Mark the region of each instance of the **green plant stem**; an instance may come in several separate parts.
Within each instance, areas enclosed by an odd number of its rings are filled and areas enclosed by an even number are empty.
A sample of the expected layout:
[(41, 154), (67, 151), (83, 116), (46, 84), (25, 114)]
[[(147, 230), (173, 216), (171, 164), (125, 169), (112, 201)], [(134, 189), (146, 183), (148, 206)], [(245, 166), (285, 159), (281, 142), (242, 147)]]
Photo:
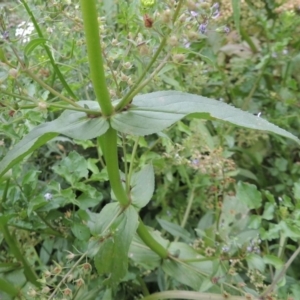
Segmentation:
[(110, 98), (106, 83), (102, 54), (100, 41), (99, 34), (99, 25), (97, 19), (97, 15), (96, 0), (80, 0), (81, 8), (87, 48), (88, 57), (91, 77), (96, 97), (102, 111), (105, 116), (109, 116), (113, 114), (114, 110), (110, 100)]
[(28, 281), (29, 281), (34, 285), (38, 287), (42, 286), (41, 285), (37, 280), (38, 280), (38, 278), (34, 271), (32, 269), (26, 258), (21, 252), (18, 244), (16, 240), (13, 235), (12, 236), (10, 232), (7, 224), (1, 224), (0, 226), (0, 230), (2, 233), (6, 242), (8, 245), (12, 253), (15, 257), (17, 260), (21, 262), (24, 269), (24, 273)]
[(1, 88), (0, 89), (1, 93), (12, 97), (15, 98), (23, 100), (32, 102), (36, 103), (38, 102), (34, 99), (30, 97), (17, 94), (13, 93), (10, 92), (5, 89)]
[(267, 66), (270, 60), (271, 59), (268, 59), (263, 66), (259, 73), (259, 74), (256, 79), (254, 84), (251, 89), (243, 104), (242, 108), (243, 110), (247, 110), (249, 106), (249, 104), (253, 96), (253, 95), (258, 87), (259, 84)]
[(131, 97), (132, 98), (138, 94), (139, 92), (140, 91), (157, 75), (160, 70), (164, 67), (171, 55), (171, 53), (168, 53), (167, 55), (159, 65), (152, 73), (151, 75), (140, 84), (132, 94)]
[(281, 233), (280, 235), (280, 239), (279, 244), (277, 256), (278, 256), (281, 260), (284, 253), (286, 243), (287, 239), (284, 234)]
[(34, 74), (28, 69), (23, 69), (23, 73), (24, 72), (35, 81), (40, 85), (50, 92), (54, 95), (58, 97), (64, 101), (72, 105), (72, 106), (81, 108), (81, 106), (72, 100), (64, 96), (48, 85), (42, 80), (37, 76)]
[[(140, 83), (142, 82), (156, 61), (158, 57), (164, 48), (167, 42), (167, 40), (169, 36), (173, 29), (169, 29), (168, 31), (161, 41), (160, 45), (159, 46), (148, 65), (146, 67), (144, 71), (140, 77), (137, 80), (130, 90), (120, 102), (116, 105), (115, 110), (117, 111), (121, 110), (132, 101), (132, 98), (138, 93), (140, 89), (139, 88)], [(177, 5), (177, 7), (173, 15), (172, 21), (173, 25), (178, 17), (180, 9), (183, 4), (184, 0), (180, 0)]]
[[(24, 269), (24, 273), (28, 281), (29, 281), (33, 284), (38, 287), (42, 285), (37, 281), (38, 277), (32, 269), (26, 258), (21, 252), (18, 244), (16, 240), (12, 234), (10, 232), (7, 224), (8, 220), (5, 216), (1, 216), (0, 229), (6, 242), (15, 258), (22, 263), (22, 265)], [(9, 188), (10, 180), (7, 180), (4, 193), (3, 194), (0, 208), (0, 212), (2, 212), (2, 202), (5, 202), (7, 198), (8, 188)]]
[(143, 279), (139, 276), (136, 277), (138, 278), (136, 278), (140, 285), (143, 295), (146, 296), (150, 295), (149, 291), (146, 284), (145, 283)]
[(258, 50), (256, 46), (245, 30), (241, 27), (240, 28), (240, 33), (243, 39), (246, 41), (250, 48), (253, 53), (258, 53)]
[(102, 114), (99, 110), (85, 109), (87, 108), (79, 107), (71, 107), (58, 104), (54, 103), (46, 103), (47, 105), (47, 107), (60, 108), (58, 109), (69, 110), (84, 112), (91, 115), (96, 116), (101, 116)]
[(190, 192), (190, 197), (189, 195), (188, 203), (186, 208), (185, 213), (180, 226), (183, 228), (184, 228), (187, 222), (189, 215), (191, 211), (192, 205), (194, 200), (195, 192), (195, 186), (193, 186)]
[(12, 285), (10, 282), (6, 281), (5, 280), (0, 278), (0, 290), (13, 297), (18, 297), (16, 298), (21, 299), (20, 295), (19, 294), (19, 289)]
[(140, 218), (139, 223), (139, 225), (137, 229), (137, 232), (139, 236), (146, 245), (163, 259), (166, 259), (169, 255), (168, 251), (159, 243), (157, 242), (149, 232), (145, 225), (144, 224)]
[[(166, 291), (153, 294), (149, 296), (144, 297), (143, 300), (152, 300), (173, 299), (178, 299), (197, 300), (222, 300), (227, 299), (224, 295), (219, 294), (205, 293), (189, 291), (181, 290), (177, 290), (175, 291)], [(245, 300), (245, 296), (228, 296), (228, 299), (232, 300)], [(250, 299), (257, 300), (258, 300), (258, 298), (252, 298)]]
[(137, 89), (139, 85), (143, 80), (144, 79), (151, 68), (156, 61), (158, 57), (164, 48), (166, 44), (167, 40), (167, 36), (165, 36), (162, 40), (157, 50), (153, 56), (150, 62), (146, 67), (144, 71), (124, 98), (116, 105), (115, 109), (116, 111), (121, 110), (127, 105), (131, 102), (133, 97), (138, 91)]
[(114, 194), (116, 198), (122, 206), (128, 206), (130, 203), (129, 197), (128, 197), (122, 184), (119, 169), (118, 157), (117, 148), (117, 132), (113, 128), (109, 128), (107, 132), (103, 136), (98, 137), (98, 141), (101, 147), (105, 160), (110, 183)]
[[(64, 87), (71, 97), (75, 99), (77, 98), (75, 94), (74, 94), (72, 90), (69, 86), (57, 65), (47, 44), (45, 43), (42, 44), (46, 52), (52, 66), (56, 74), (60, 80)], [(30, 17), (33, 24), (40, 38), (44, 38), (43, 34), (32, 12), (27, 4), (27, 2), (25, 0), (21, 0), (21, 2), (25, 8), (27, 12)]]
[(292, 263), (300, 253), (300, 245), (297, 249), (289, 259), (284, 265), (281, 270), (278, 274), (273, 281), (261, 295), (261, 298), (259, 299), (265, 299), (266, 296), (272, 292), (275, 286), (286, 273), (287, 269), (289, 268)]

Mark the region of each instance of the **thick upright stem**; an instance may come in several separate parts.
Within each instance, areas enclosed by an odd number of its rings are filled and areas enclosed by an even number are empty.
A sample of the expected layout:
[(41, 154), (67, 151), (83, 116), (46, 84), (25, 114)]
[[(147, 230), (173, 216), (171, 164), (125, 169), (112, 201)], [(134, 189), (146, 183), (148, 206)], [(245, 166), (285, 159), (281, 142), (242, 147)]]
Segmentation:
[(106, 83), (102, 54), (100, 41), (99, 34), (99, 27), (97, 17), (96, 0), (80, 0), (81, 6), (87, 49), (91, 78), (96, 96), (98, 102), (101, 108), (103, 115), (108, 116), (112, 115), (114, 110), (110, 100), (110, 98)]
[(111, 186), (112, 189), (116, 198), (120, 203), (121, 205), (126, 206), (130, 204), (130, 200), (125, 191), (122, 184), (119, 169), (118, 157), (117, 148), (117, 132), (113, 128), (109, 128), (107, 132), (102, 136), (97, 139), (102, 149), (105, 158), (107, 169), (108, 174)]

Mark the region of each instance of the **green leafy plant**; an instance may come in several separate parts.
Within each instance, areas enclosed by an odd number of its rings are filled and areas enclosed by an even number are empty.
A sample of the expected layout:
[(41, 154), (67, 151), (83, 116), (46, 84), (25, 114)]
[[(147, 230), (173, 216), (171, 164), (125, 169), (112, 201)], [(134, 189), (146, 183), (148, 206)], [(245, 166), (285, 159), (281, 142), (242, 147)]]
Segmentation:
[[(118, 284), (133, 280), (138, 283), (145, 299), (198, 299), (206, 297), (218, 300), (233, 294), (232, 299), (257, 299), (271, 295), (276, 284), (283, 279), (287, 268), (300, 251), (299, 247), (285, 265), (273, 255), (263, 257), (259, 255), (259, 227), (265, 220), (271, 220), (277, 207), (272, 200), (263, 206), (262, 195), (253, 184), (241, 183), (236, 185), (234, 195), (225, 195), (221, 207), (213, 203), (216, 215), (208, 211), (201, 219), (193, 236), (185, 227), (198, 186), (207, 186), (207, 177), (195, 176), (195, 181), (191, 183), (186, 169), (187, 159), (182, 159), (180, 175), (187, 183), (189, 196), (186, 210), (180, 226), (169, 220), (156, 218), (166, 236), (146, 226), (141, 213), (149, 203), (156, 190), (159, 198), (160, 187), (155, 188), (155, 173), (150, 155), (143, 161), (142, 145), (144, 136), (152, 134), (163, 135), (162, 131), (169, 128), (185, 117), (211, 121), (219, 120), (237, 126), (276, 134), (300, 143), (296, 136), (264, 119), (217, 100), (185, 92), (168, 90), (154, 92), (151, 83), (168, 64), (170, 57), (169, 49), (177, 43), (173, 35), (181, 31), (180, 17), (185, 8), (182, 0), (162, 12), (161, 30), (154, 28), (154, 39), (160, 42), (148, 59), (138, 58), (139, 62), (130, 76), (120, 72), (120, 64), (110, 62), (102, 45), (107, 43), (98, 15), (98, 9), (94, 0), (80, 0), (80, 6), (83, 22), (78, 25), (80, 33), (84, 32), (88, 62), (95, 100), (85, 100), (76, 93), (76, 85), (68, 82), (64, 64), (56, 64), (50, 45), (26, 0), (20, 0), (30, 17), (38, 36), (25, 46), (22, 59), (8, 39), (3, 45), (12, 47), (16, 57), (16, 63), (5, 57), (1, 59), (13, 84), (21, 72), (47, 92), (43, 100), (37, 101), (33, 95), (25, 95), (9, 92), (8, 87), (2, 89), (4, 94), (20, 99), (23, 103), (4, 103), (5, 107), (11, 107), (13, 111), (35, 108), (52, 111), (52, 121), (36, 119), (34, 114), (29, 115), (29, 120), (39, 122), (25, 134), (28, 128), (23, 128), (21, 133), (10, 129), (10, 134), (16, 141), (0, 162), (0, 174), (3, 185), (2, 204), (7, 214), (1, 213), (0, 230), (12, 255), (19, 263), (23, 271), (21, 287), (11, 284), (10, 280), (0, 279), (0, 289), (12, 297), (36, 297), (40, 295), (46, 299), (55, 299), (59, 292), (65, 297), (75, 299), (118, 298)], [(75, 151), (65, 156), (51, 168), (60, 179), (49, 183), (47, 187), (53, 193), (42, 196), (35, 185), (40, 175), (36, 172), (20, 172), (21, 163), (27, 156), (61, 135), (75, 140), (77, 144), (95, 148), (99, 156), (97, 160), (81, 155)], [(33, 231), (35, 226), (42, 238), (42, 246), (39, 259), (35, 254), (32, 263), (20, 250), (21, 235), (17, 237), (8, 227), (12, 225), (28, 230), (29, 222)], [(43, 80), (32, 71), (31, 55), (42, 47), (53, 71), (53, 82), (57, 78), (63, 92)], [(156, 270), (161, 292), (150, 295), (140, 273)], [(69, 251), (67, 266), (63, 267), (58, 261), (47, 271), (42, 272), (54, 249), (60, 249), (56, 257), (59, 262), (62, 249)], [(9, 210), (10, 204), (16, 204), (19, 198), (30, 199), (26, 212), (17, 216), (24, 223), (11, 220), (16, 218), (15, 212)], [(145, 28), (152, 28), (153, 22), (147, 12), (157, 5), (154, 1), (141, 1), (142, 16)], [(289, 223), (281, 220), (279, 224), (283, 240), (294, 230), (293, 239), (299, 239), (298, 228), (292, 230)], [(269, 286), (265, 286), (263, 275), (266, 265), (274, 266), (277, 272)], [(102, 205), (103, 195), (96, 187), (103, 186), (107, 180), (112, 192), (106, 197), (114, 201)], [(135, 16), (129, 12), (124, 0), (118, 9), (129, 17), (129, 24), (124, 24), (120, 31), (135, 22)], [(182, 63), (184, 50), (178, 46), (177, 52), (172, 53), (174, 63)], [(243, 277), (237, 274), (237, 270), (245, 268), (243, 261), (247, 263), (249, 282), (247, 286)], [(210, 158), (215, 146), (212, 138), (205, 131)], [(235, 23), (239, 26), (239, 9), (237, 1), (233, 1)], [(18, 172), (22, 175), (21, 189), (11, 183)], [(262, 217), (251, 218), (249, 211), (263, 208)], [(180, 130), (192, 138), (195, 134), (181, 122)], [(194, 152), (194, 167), (199, 165), (200, 153)], [(132, 153), (127, 156), (126, 145), (133, 140)], [(195, 123), (203, 134), (206, 129), (201, 122)], [(82, 289), (84, 279), (89, 282), (88, 290)], [(72, 279), (77, 277), (75, 287), (67, 285)], [(34, 271), (32, 266), (36, 263), (40, 264), (39, 272)], [(272, 239), (269, 233), (265, 233), (264, 240)], [(59, 208), (71, 206), (62, 214)], [(210, 7), (203, 7), (204, 12), (211, 13)], [(92, 261), (97, 271), (97, 276), (92, 271)], [(46, 283), (47, 278), (51, 278), (50, 289)], [(133, 43), (128, 46), (128, 58), (132, 47)], [(124, 61), (125, 69), (132, 67)], [(143, 40), (137, 47), (146, 46)], [(123, 156), (119, 154), (119, 148), (123, 148)], [(93, 212), (87, 208), (98, 206)], [(151, 92), (141, 94), (149, 87)], [(124, 166), (121, 171), (120, 164), (123, 160)], [(128, 266), (129, 259), (134, 263)], [(236, 255), (234, 262), (229, 261)], [(273, 198), (267, 192), (266, 197)], [(54, 243), (53, 236), (58, 237)]]

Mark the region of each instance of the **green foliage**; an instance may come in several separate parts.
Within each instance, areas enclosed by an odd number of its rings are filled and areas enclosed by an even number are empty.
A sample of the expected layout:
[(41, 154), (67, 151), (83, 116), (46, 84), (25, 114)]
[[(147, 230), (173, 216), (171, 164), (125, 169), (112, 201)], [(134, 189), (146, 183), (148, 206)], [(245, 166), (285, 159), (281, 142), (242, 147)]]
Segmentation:
[(222, 1), (218, 4), (211, 1), (68, 1), (21, 0), (19, 4), (1, 4), (0, 19), (0, 93), (0, 244), (0, 298), (7, 299), (225, 299), (299, 299), (299, 294), (300, 187), (298, 106), (299, 100), (299, 40), (290, 37), (299, 36), (299, 19), (295, 11), (288, 11), (276, 1)]

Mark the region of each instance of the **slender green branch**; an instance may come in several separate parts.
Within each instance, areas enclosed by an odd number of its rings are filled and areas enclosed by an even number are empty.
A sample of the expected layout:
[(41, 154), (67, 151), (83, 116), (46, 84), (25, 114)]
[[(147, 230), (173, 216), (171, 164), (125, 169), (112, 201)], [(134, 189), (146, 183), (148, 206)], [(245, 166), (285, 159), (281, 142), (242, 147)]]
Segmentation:
[(86, 39), (87, 50), (90, 70), (91, 78), (96, 96), (98, 102), (104, 115), (108, 116), (112, 115), (114, 111), (110, 99), (109, 93), (107, 88), (105, 75), (102, 54), (100, 41), (99, 34), (99, 27), (97, 19), (97, 15), (96, 0), (80, 0), (83, 19), (83, 22)]
[(18, 244), (16, 240), (13, 235), (12, 236), (10, 232), (7, 224), (5, 224), (0, 226), (0, 231), (2, 232), (3, 236), (11, 251), (17, 260), (21, 262), (24, 269), (24, 273), (28, 281), (29, 281), (36, 286), (39, 287), (42, 285), (37, 281), (38, 279), (37, 275), (31, 267), (26, 258), (21, 252)]
[(260, 83), (261, 79), (265, 72), (265, 70), (270, 60), (270, 57), (264, 64), (259, 73), (259, 74), (256, 79), (254, 84), (251, 89), (248, 95), (244, 101), (242, 108), (244, 110), (248, 109), (249, 104), (253, 96), (253, 95), (258, 87), (259, 83)]
[[(54, 70), (64, 87), (71, 97), (75, 99), (77, 98), (75, 94), (74, 94), (72, 90), (69, 86), (57, 65), (47, 44), (43, 42), (43, 46), (48, 56), (52, 66)], [(21, 2), (25, 8), (27, 12), (30, 17), (33, 24), (40, 38), (44, 38), (42, 31), (39, 26), (37, 21), (34, 16), (27, 3), (25, 0), (21, 0)]]
[(273, 281), (261, 295), (261, 298), (259, 299), (263, 299), (270, 294), (273, 290), (275, 286), (281, 279), (286, 273), (287, 269), (289, 268), (292, 263), (300, 253), (300, 245), (297, 249), (289, 259), (284, 265), (281, 270), (278, 274)]
[(69, 103), (70, 104), (75, 107), (81, 107), (81, 106), (72, 100), (64, 96), (48, 85), (42, 80), (34, 74), (28, 69), (23, 69), (23, 73), (24, 72), (35, 81), (40, 85), (50, 92), (64, 101)]
[(32, 102), (36, 103), (37, 101), (34, 99), (28, 96), (25, 96), (10, 92), (5, 89), (4, 89), (0, 87), (0, 89), (1, 93), (12, 97), (15, 98), (23, 100)]
[(19, 290), (18, 288), (17, 288), (9, 282), (4, 280), (0, 278), (0, 289), (3, 293), (4, 292), (13, 297), (18, 297), (16, 298), (21, 299), (20, 295), (18, 295), (20, 291)]
[(136, 93), (136, 90), (151, 68), (156, 61), (158, 57), (164, 48), (166, 44), (168, 35), (167, 37), (167, 34), (162, 40), (157, 50), (153, 56), (150, 62), (146, 67), (144, 71), (140, 77), (135, 83), (133, 86), (124, 98), (119, 102), (115, 108), (116, 112), (118, 110), (121, 110), (132, 101), (133, 95), (137, 94)]
[[(164, 48), (167, 42), (167, 40), (169, 36), (172, 31), (171, 27), (161, 41), (160, 45), (159, 46), (148, 65), (146, 67), (144, 71), (140, 77), (137, 80), (130, 90), (123, 99), (119, 102), (115, 108), (116, 112), (117, 111), (121, 110), (132, 101), (133, 96), (137, 94), (136, 90), (144, 79), (154, 64)], [(180, 0), (178, 3), (177, 7), (173, 15), (172, 21), (173, 25), (177, 19), (182, 5), (183, 5), (184, 0)]]
[[(144, 297), (143, 300), (155, 300), (172, 299), (176, 299), (197, 300), (223, 300), (227, 298), (231, 300), (245, 300), (245, 296), (233, 296), (223, 297), (225, 296), (220, 294), (206, 293), (197, 292), (181, 290), (177, 290), (175, 291), (167, 291), (155, 293), (149, 296)], [(253, 298), (253, 297), (250, 299), (257, 300), (259, 299), (257, 298)]]
[(190, 194), (187, 207), (186, 208), (184, 216), (181, 222), (181, 227), (184, 228), (187, 222), (192, 206), (194, 200), (195, 192), (195, 184), (192, 188), (192, 191), (191, 189)]
[(51, 107), (58, 108), (65, 110), (70, 110), (84, 112), (88, 114), (92, 115), (96, 117), (97, 116), (101, 116), (102, 114), (99, 110), (85, 109), (87, 108), (79, 107), (71, 107), (58, 104), (54, 103), (46, 103), (47, 105), (47, 107)]
[(247, 33), (242, 27), (240, 27), (240, 31), (242, 38), (246, 41), (250, 48), (253, 53), (258, 53), (258, 51), (257, 47)]
[(143, 279), (139, 276), (136, 277), (138, 278), (136, 278), (140, 285), (143, 295), (146, 296), (150, 295), (149, 291), (146, 284)]
[(122, 184), (119, 169), (118, 157), (117, 148), (117, 132), (113, 128), (109, 128), (105, 134), (100, 137), (98, 137), (98, 141), (101, 147), (105, 160), (108, 174), (112, 190), (116, 198), (120, 203), (121, 205), (126, 206), (130, 204), (130, 200), (125, 191)]
[(166, 259), (169, 255), (168, 251), (159, 243), (157, 242), (149, 232), (145, 225), (144, 224), (140, 218), (139, 223), (139, 225), (137, 229), (137, 232), (139, 236), (146, 245), (163, 259)]
[(168, 53), (164, 59), (159, 65), (151, 74), (148, 78), (143, 81), (133, 92), (131, 96), (132, 99), (135, 96), (152, 80), (165, 65), (170, 57), (171, 55), (171, 53)]

